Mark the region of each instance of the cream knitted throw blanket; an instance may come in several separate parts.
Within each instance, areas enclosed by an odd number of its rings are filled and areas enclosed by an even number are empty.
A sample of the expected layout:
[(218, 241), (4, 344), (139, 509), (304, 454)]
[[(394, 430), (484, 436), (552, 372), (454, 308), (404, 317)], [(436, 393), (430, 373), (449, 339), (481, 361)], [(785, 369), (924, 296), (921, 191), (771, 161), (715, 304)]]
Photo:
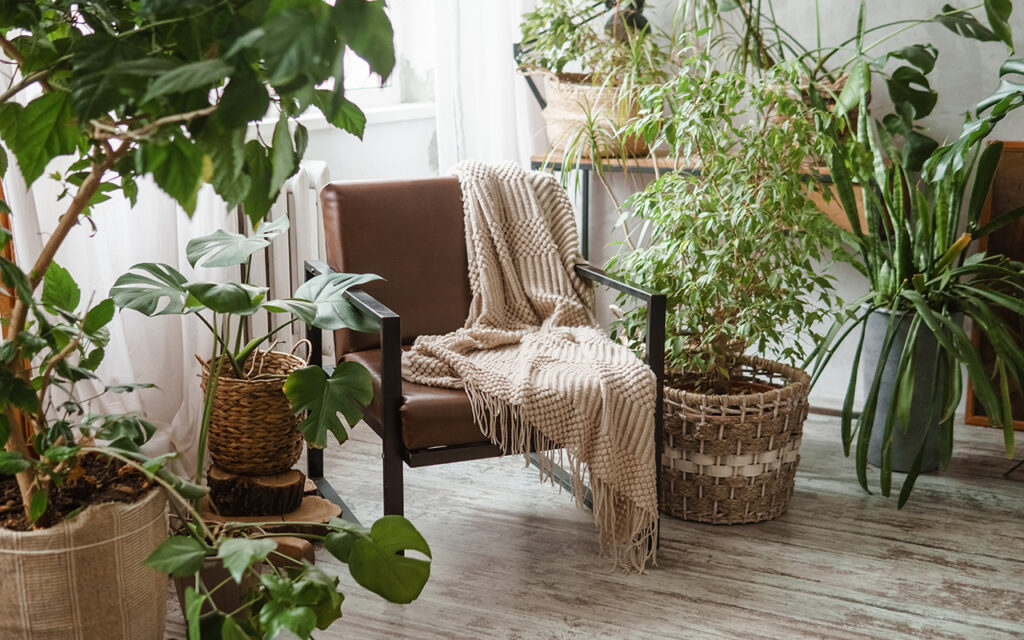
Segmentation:
[(593, 314), (593, 288), (573, 271), (580, 260), (573, 210), (565, 192), (548, 173), (526, 171), (512, 163), (495, 166), (465, 161), (452, 170), (462, 189), (472, 301), (465, 327), (446, 335), (419, 337), (403, 358), (403, 378), (416, 383), (467, 390), (477, 423), (490, 440), (509, 452), (539, 454), (543, 479), (552, 477), (555, 463), (567, 457), (575, 495), (579, 506), (588, 475), (602, 551), (611, 556), (618, 567), (640, 571), (654, 558), (657, 508), (654, 432), (655, 378), (652, 371), (623, 346), (611, 341), (597, 326)]

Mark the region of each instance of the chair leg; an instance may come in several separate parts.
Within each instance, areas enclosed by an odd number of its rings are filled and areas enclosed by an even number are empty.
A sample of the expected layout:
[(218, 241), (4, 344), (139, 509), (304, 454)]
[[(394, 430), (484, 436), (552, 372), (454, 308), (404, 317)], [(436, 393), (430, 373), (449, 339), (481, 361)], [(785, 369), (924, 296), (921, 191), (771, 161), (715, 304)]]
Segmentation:
[(397, 446), (385, 439), (383, 450), (383, 487), (384, 515), (404, 515), (403, 461)]

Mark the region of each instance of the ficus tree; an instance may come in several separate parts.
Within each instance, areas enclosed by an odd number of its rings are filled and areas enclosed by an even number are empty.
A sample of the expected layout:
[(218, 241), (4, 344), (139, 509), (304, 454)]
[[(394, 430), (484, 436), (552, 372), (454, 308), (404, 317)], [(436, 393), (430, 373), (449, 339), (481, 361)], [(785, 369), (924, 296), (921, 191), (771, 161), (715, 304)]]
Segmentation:
[[(12, 81), (0, 90), (0, 135), (29, 186), (49, 170), (66, 186), (58, 205), (63, 211), (35, 261), (24, 271), (7, 259), (0, 260), (0, 280), (13, 303), (0, 353), (0, 404), (4, 417), (0, 431), (6, 446), (4, 472), (16, 470), (26, 511), (35, 499), (34, 521), (44, 512), (48, 474), (41, 474), (29, 448), (43, 455), (57, 442), (66, 445), (74, 420), (64, 434), (47, 431), (47, 415), (65, 400), (50, 400), (47, 393), (59, 389), (71, 395), (74, 381), (91, 376), (103, 354), (103, 328), (114, 312), (111, 300), (84, 305), (72, 276), (53, 262), (69, 232), (115, 191), (136, 202), (138, 180), (148, 176), (191, 215), (199, 189), (208, 182), (229, 206), (240, 205), (253, 225), (258, 227), (285, 181), (295, 173), (307, 143), (307, 131), (293, 119), (311, 107), (321, 110), (329, 123), (361, 136), (365, 119), (359, 108), (345, 97), (342, 72), (347, 50), (361, 57), (383, 78), (394, 66), (393, 31), (382, 0), (338, 0), (332, 4), (319, 0), (10, 0), (0, 4), (0, 50), (11, 63)], [(252, 122), (275, 121), (272, 137), (247, 139)], [(8, 153), (0, 148), (0, 172), (11, 170)], [(7, 232), (0, 235), (3, 246), (12, 240)]]

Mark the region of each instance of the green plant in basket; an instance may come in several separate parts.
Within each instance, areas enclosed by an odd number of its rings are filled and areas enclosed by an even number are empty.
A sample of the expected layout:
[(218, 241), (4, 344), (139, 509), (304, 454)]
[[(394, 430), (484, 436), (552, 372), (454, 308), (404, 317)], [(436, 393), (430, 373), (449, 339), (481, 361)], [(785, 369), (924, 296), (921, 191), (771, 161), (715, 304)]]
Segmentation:
[[(818, 185), (806, 168), (805, 158), (821, 155), (829, 142), (815, 134), (815, 112), (785, 90), (787, 78), (781, 70), (765, 82), (751, 81), (738, 74), (717, 72), (708, 56), (693, 57), (685, 74), (641, 92), (641, 111), (626, 130), (654, 144), (664, 143), (680, 162), (678, 170), (664, 174), (629, 200), (621, 218), (631, 250), (612, 259), (608, 268), (667, 295), (666, 367), (680, 386), (700, 393), (731, 394), (736, 373), (745, 354), (751, 350), (787, 361), (799, 360), (807, 344), (820, 338), (816, 326), (829, 316), (834, 300), (831, 278), (820, 274), (835, 232), (808, 196)], [(644, 323), (642, 310), (630, 310), (616, 323), (614, 332), (630, 341)]]

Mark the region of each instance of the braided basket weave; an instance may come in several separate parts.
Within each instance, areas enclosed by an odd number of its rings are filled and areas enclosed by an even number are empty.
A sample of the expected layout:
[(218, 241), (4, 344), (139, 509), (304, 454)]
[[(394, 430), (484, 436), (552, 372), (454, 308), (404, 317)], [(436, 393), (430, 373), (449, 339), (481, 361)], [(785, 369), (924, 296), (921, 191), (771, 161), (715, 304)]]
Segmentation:
[[(217, 384), (214, 396), (208, 439), (208, 447), (212, 463), (224, 471), (241, 475), (273, 475), (291, 469), (301, 456), (302, 438), (296, 427), (300, 423), (283, 391), (284, 380), (290, 372), (307, 364), (301, 358), (287, 353), (275, 352), (258, 352), (249, 358), (243, 368), (250, 375), (249, 379), (237, 379), (229, 366), (225, 365)], [(209, 363), (204, 363), (201, 387), (205, 394), (209, 370)]]
[[(588, 111), (600, 126), (603, 134), (597, 143), (601, 146), (596, 155), (603, 157), (616, 157), (625, 154), (631, 157), (648, 155), (649, 148), (641, 137), (629, 137), (620, 143), (613, 131), (636, 113), (617, 113), (620, 109), (616, 106), (616, 88), (589, 85), (584, 82), (585, 77), (581, 74), (564, 74), (557, 76), (552, 74), (547, 76), (547, 105), (542, 112), (551, 151), (563, 153), (586, 127)], [(587, 158), (593, 157), (594, 153), (589, 142), (582, 150), (582, 157)]]
[(665, 386), (663, 466), (661, 486), (662, 509), (670, 515), (686, 520), (720, 524), (752, 523), (772, 519), (786, 512), (792, 495), (804, 420), (807, 415), (810, 378), (804, 371), (759, 358), (746, 358), (741, 368), (742, 379), (775, 387), (760, 393), (741, 395), (703, 395)]

